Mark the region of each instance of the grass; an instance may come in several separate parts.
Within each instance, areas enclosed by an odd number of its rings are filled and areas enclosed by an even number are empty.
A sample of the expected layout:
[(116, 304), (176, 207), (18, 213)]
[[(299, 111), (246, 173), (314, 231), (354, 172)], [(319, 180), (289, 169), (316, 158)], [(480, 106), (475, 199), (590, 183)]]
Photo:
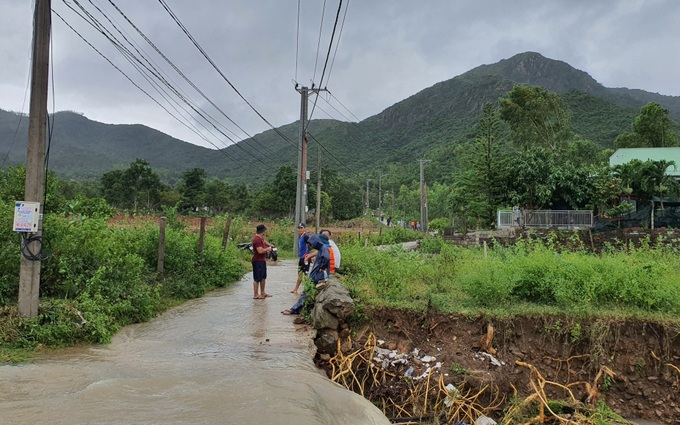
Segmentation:
[(490, 249), (486, 258), (482, 250), (459, 248), (434, 238), (423, 245), (428, 252), (406, 252), (398, 248), (382, 251), (359, 244), (343, 246), (343, 282), (365, 306), (401, 308), (417, 311), (432, 310), (447, 313), (501, 317), (544, 315), (564, 315), (576, 318), (632, 318), (677, 323), (680, 319), (680, 270), (677, 251), (650, 246), (624, 251), (612, 251), (597, 255), (582, 251), (559, 251), (554, 246), (537, 241)]

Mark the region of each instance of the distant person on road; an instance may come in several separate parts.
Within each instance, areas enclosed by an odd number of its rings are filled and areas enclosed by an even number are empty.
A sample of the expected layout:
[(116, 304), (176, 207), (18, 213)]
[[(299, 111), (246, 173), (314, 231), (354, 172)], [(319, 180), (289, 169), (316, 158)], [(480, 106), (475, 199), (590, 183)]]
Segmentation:
[[(320, 235), (314, 234), (309, 237), (309, 242), (313, 249), (316, 249), (314, 264), (309, 272), (309, 276), (315, 286), (320, 289), (322, 288), (322, 281), (325, 282), (328, 276), (328, 271), (330, 263), (330, 258), (329, 249), (326, 245), (328, 242), (328, 237), (322, 234)], [(289, 309), (280, 312), (285, 315), (295, 315), (299, 314), (306, 299), (306, 293), (303, 291), (297, 302)]]
[(309, 236), (306, 232), (306, 227), (305, 223), (299, 223), (298, 228), (298, 246), (299, 250), (298, 273), (296, 284), (293, 291), (291, 293), (298, 295), (298, 290), (303, 278), (309, 271), (309, 261), (307, 257), (310, 252), (307, 243)]
[(390, 226), (392, 221), (392, 217), (390, 216), (388, 216), (387, 221), (387, 223), (386, 223), (389, 228)]
[(256, 227), (256, 233), (253, 238), (252, 243), (253, 254), (252, 259), (254, 299), (264, 299), (272, 296), (265, 291), (267, 273), (266, 262), (266, 257), (267, 253), (272, 251), (274, 245), (266, 241), (264, 237), (267, 227), (263, 224), (261, 224)]

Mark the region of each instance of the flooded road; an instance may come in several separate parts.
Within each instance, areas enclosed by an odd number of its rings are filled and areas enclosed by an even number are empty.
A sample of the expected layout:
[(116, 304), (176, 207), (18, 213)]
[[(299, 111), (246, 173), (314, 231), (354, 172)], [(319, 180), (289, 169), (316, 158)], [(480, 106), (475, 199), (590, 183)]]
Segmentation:
[(290, 307), (296, 299), (290, 292), (296, 280), (296, 264), (291, 260), (268, 266), (267, 292), (275, 296), (264, 300), (253, 300), (251, 274), (229, 288), (216, 291), (203, 298), (190, 301), (147, 323), (126, 327), (117, 334), (111, 344), (104, 346), (63, 350), (38, 359), (32, 364), (0, 367), (0, 424), (50, 424), (258, 424), (389, 424), (388, 420), (369, 402), (329, 381), (312, 363), (313, 348), (309, 331), (292, 323), (293, 317), (280, 315), (280, 311)]

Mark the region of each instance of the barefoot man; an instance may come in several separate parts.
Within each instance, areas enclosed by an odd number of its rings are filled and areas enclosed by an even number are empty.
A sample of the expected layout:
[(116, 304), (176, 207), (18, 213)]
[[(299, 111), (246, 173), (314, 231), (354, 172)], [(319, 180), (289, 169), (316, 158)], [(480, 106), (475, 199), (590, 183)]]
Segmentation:
[(262, 299), (272, 296), (265, 292), (266, 279), (267, 275), (266, 264), (266, 254), (271, 251), (274, 245), (268, 242), (264, 239), (264, 235), (267, 229), (264, 224), (261, 224), (256, 227), (256, 234), (254, 235), (252, 243), (253, 255), (252, 259), (254, 299)]

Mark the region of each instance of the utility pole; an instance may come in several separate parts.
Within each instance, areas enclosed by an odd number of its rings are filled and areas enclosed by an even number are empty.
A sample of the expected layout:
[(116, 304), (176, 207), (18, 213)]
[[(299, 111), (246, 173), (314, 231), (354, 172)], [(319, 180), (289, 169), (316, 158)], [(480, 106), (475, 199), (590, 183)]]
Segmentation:
[[(299, 87), (296, 85), (295, 89), (301, 94), (300, 121), (300, 144), (298, 152), (298, 169), (295, 214), (295, 228), (297, 228), (298, 224), (306, 222), (307, 204), (307, 182), (308, 178), (307, 167), (307, 119), (308, 101), (309, 93), (318, 93), (326, 90), (313, 87), (309, 88), (305, 86)], [(299, 253), (299, 245), (295, 239), (294, 247), (294, 251), (296, 258)]]
[(368, 179), (366, 181), (366, 197), (365, 201), (366, 215), (368, 217), (370, 211), (369, 192), (369, 182), (372, 180)]
[(421, 230), (423, 233), (427, 232), (427, 219), (428, 221), (427, 212), (427, 200), (425, 192), (424, 173), (424, 163), (431, 162), (431, 160), (418, 159), (419, 164), (420, 162), (420, 187), (421, 209)]
[(386, 176), (386, 174), (382, 175), (379, 175), (379, 187), (378, 206), (378, 217), (382, 222), (381, 218), (382, 210), (382, 200), (381, 181), (382, 177)]
[[(31, 75), (31, 87), (27, 157), (24, 201), (39, 202), (41, 216), (44, 205), (45, 146), (46, 138), (48, 85), (49, 77), (49, 53), (51, 26), (51, 0), (35, 0), (33, 48)], [(34, 261), (21, 255), (18, 306), (20, 315), (27, 317), (35, 317), (38, 313), (41, 263), (40, 258)], [(23, 238), (21, 243), (26, 243), (29, 252), (39, 252), (41, 248), (42, 220), (39, 220), (38, 229), (34, 234), (34, 241), (28, 242)]]
[(319, 231), (320, 225), (320, 218), (321, 196), (321, 185), (322, 187), (321, 180), (321, 148), (319, 145), (318, 154), (318, 161), (317, 168), (318, 172), (317, 177), (317, 188), (316, 211), (316, 233), (320, 232)]

